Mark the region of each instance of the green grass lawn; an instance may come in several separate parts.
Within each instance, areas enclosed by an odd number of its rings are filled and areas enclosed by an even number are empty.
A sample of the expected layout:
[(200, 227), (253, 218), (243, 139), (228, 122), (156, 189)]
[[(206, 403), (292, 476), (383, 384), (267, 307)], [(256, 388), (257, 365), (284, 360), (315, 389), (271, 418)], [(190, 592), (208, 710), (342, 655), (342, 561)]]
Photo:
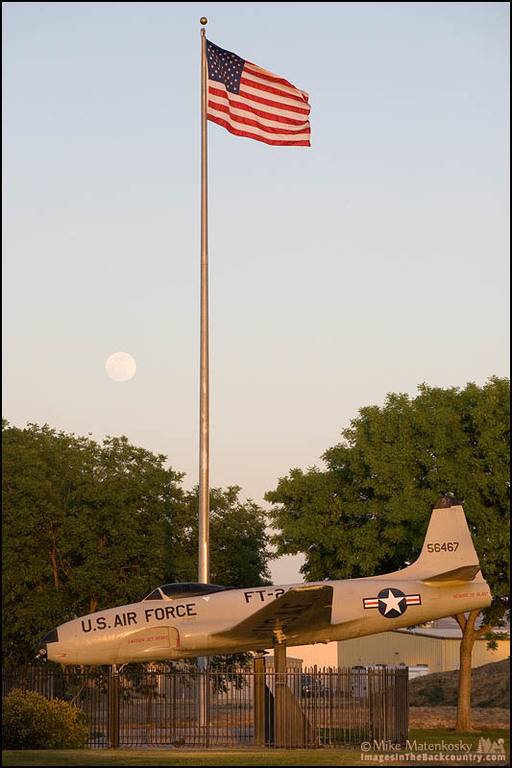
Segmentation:
[[(265, 750), (231, 749), (202, 750), (165, 747), (158, 749), (126, 749), (106, 750), (96, 749), (61, 751), (4, 751), (2, 764), (12, 766), (55, 766), (60, 765), (93, 766), (129, 765), (138, 766), (154, 765), (189, 766), (216, 766), (223, 765), (246, 766), (259, 765), (321, 766), (325, 765), (338, 766), (379, 765), (384, 764), (360, 759), (362, 750), (352, 748), (340, 749), (322, 748), (310, 750), (281, 750), (269, 748)], [(480, 736), (495, 741), (504, 738), (507, 756), (505, 761), (481, 762), (487, 765), (509, 765), (510, 734), (508, 730), (500, 729), (480, 731), (469, 734), (457, 734), (447, 729), (412, 729), (408, 740), (420, 743), (471, 744), (471, 751), (476, 752)], [(399, 762), (386, 760), (385, 764), (416, 765), (416, 762)], [(449, 765), (468, 765), (450, 760)], [(447, 754), (454, 755), (453, 751), (447, 750)], [(424, 766), (430, 763), (421, 761)]]

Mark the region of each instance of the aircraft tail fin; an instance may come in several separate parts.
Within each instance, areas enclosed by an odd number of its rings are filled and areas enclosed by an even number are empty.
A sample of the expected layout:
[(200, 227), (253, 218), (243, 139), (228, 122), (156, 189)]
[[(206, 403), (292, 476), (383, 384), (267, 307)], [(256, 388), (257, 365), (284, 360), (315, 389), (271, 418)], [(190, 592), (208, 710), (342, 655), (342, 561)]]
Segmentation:
[(443, 496), (438, 501), (433, 509), (420, 556), (413, 564), (406, 569), (409, 575), (427, 581), (441, 582), (454, 580), (461, 581), (469, 581), (474, 580), (480, 571), (480, 565), (462, 505), (447, 496)]

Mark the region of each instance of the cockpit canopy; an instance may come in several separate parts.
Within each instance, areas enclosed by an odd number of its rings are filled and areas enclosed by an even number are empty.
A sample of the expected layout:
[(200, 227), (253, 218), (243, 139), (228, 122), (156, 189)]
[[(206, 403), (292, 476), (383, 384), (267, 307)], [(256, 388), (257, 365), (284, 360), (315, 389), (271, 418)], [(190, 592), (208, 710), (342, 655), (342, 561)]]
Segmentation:
[(173, 583), (162, 585), (158, 587), (149, 594), (143, 600), (175, 599), (206, 595), (230, 589), (229, 587), (211, 584), (197, 583)]

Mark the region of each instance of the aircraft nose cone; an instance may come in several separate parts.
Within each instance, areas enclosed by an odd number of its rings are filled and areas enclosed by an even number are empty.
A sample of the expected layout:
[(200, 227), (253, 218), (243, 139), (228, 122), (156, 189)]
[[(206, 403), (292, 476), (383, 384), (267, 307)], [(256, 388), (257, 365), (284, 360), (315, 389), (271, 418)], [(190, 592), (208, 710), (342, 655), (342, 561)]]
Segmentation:
[(48, 655), (47, 645), (59, 641), (57, 629), (53, 629), (42, 639), (38, 653), (36, 657), (41, 659), (46, 660)]

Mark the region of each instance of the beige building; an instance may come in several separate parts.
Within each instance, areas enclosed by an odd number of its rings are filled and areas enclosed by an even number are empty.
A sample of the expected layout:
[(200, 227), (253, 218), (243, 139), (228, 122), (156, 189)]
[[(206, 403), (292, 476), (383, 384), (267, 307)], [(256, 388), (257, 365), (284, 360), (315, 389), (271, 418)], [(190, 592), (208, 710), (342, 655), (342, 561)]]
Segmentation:
[[(293, 658), (295, 667), (296, 660), (300, 660), (303, 670), (307, 668), (316, 666), (320, 668), (326, 667), (330, 667), (334, 668), (338, 666), (338, 647), (339, 643), (335, 642), (328, 643), (319, 643), (302, 646), (296, 646), (287, 648), (287, 659)], [(269, 656), (273, 657), (273, 650), (269, 650)]]
[[(411, 668), (424, 666), (424, 673), (451, 671), (459, 668), (459, 659), (461, 631), (454, 619), (443, 619), (421, 627), (400, 630), (344, 641), (338, 643), (338, 666), (374, 665), (378, 664), (395, 665), (404, 664)], [(503, 633), (503, 639), (497, 640), (497, 650), (487, 649), (487, 640), (483, 639), (475, 641), (472, 657), (472, 666), (476, 667), (508, 658), (510, 654), (510, 640), (507, 633)]]

